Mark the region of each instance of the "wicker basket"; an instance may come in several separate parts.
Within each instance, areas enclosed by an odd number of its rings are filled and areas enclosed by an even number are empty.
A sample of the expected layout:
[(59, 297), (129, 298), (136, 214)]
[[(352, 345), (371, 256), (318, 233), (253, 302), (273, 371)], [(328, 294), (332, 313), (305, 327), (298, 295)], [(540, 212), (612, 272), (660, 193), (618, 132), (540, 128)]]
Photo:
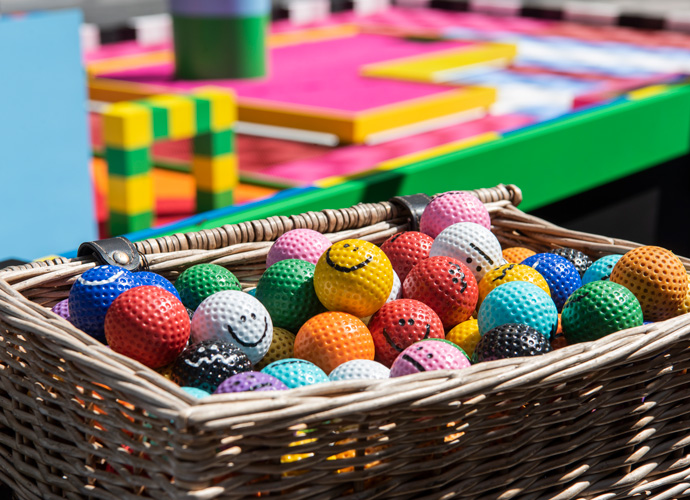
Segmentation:
[[(0, 352), (0, 477), (21, 499), (82, 498), (126, 499), (131, 498), (237, 499), (284, 496), (288, 498), (349, 498), (605, 499), (634, 497), (677, 498), (690, 493), (690, 315), (615, 333), (598, 341), (570, 346), (542, 356), (481, 363), (465, 370), (431, 372), (383, 381), (336, 382), (282, 392), (214, 396), (197, 401), (160, 375), (98, 343), (46, 309), (67, 296), (69, 287), (82, 272), (96, 265), (91, 259), (60, 259), (0, 271), (0, 337), (5, 348)], [(325, 233), (334, 241), (355, 236), (378, 243), (410, 226), (403, 209), (389, 201), (290, 217), (278, 217), (136, 243), (149, 268), (173, 280), (185, 268), (204, 261), (220, 264), (234, 271), (245, 287), (253, 286), (262, 272), (270, 241), (291, 228), (310, 227)], [(512, 185), (474, 191), (490, 210), (495, 233), (504, 245), (521, 245), (537, 250), (566, 246), (581, 250), (594, 258), (635, 248), (638, 244), (563, 229), (519, 211), (520, 191)]]

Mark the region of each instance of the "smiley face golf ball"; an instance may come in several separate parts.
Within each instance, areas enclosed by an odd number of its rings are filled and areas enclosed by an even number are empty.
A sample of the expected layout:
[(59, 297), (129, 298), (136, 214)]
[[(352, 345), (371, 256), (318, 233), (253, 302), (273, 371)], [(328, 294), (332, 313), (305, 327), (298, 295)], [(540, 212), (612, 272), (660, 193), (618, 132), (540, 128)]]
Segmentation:
[(127, 356), (151, 368), (160, 368), (174, 361), (186, 346), (190, 336), (190, 321), (185, 307), (173, 294), (157, 286), (139, 286), (124, 292), (115, 299), (107, 312), (104, 326), (106, 339), (113, 351)]
[(334, 369), (341, 364), (354, 359), (364, 359), (373, 360), (375, 353), (374, 341), (368, 328), (359, 318), (347, 313), (327, 311), (308, 320), (302, 327), (296, 335), (294, 349), (294, 357), (308, 360), (316, 365), (328, 374)]
[(478, 325), (481, 336), (485, 335), (490, 330), (501, 325), (510, 323), (525, 324), (534, 328), (548, 340), (556, 332), (558, 323), (558, 313), (552, 299), (539, 287), (531, 283), (516, 281), (499, 286), (489, 293), (480, 307), (478, 313)]
[(297, 331), (310, 318), (326, 310), (317, 297), (313, 282), (315, 265), (307, 261), (294, 259), (286, 259), (277, 262), (269, 267), (260, 278), (256, 290), (256, 297), (266, 308), (269, 312), (274, 325), (292, 331)]
[(116, 298), (123, 292), (142, 284), (135, 274), (123, 268), (115, 266), (99, 266), (88, 270), (79, 277), (70, 290), (68, 301), (70, 320), (73, 325), (100, 341), (105, 342), (104, 324), (107, 310)]
[(334, 381), (356, 380), (387, 379), (390, 375), (390, 369), (379, 362), (369, 360), (357, 359), (342, 364), (333, 370), (329, 375), (329, 380)]
[(174, 362), (171, 369), (171, 380), (181, 386), (195, 387), (213, 393), (222, 382), (235, 374), (252, 370), (252, 365), (247, 355), (235, 345), (217, 339), (204, 341), (188, 345)]
[(671, 251), (655, 246), (643, 246), (632, 250), (623, 255), (613, 268), (610, 278), (611, 282), (618, 283), (629, 289), (637, 298), (640, 303), (645, 321), (660, 321), (673, 317), (686, 296), (688, 289), (688, 283), (687, 274), (681, 261)]
[(284, 390), (289, 389), (283, 382), (268, 374), (254, 371), (249, 371), (236, 374), (228, 378), (219, 385), (214, 394), (219, 394), (243, 392), (262, 392)]
[(439, 316), (427, 305), (419, 301), (411, 299), (400, 299), (386, 304), (376, 313), (372, 317), (368, 325), (375, 345), (376, 360), (389, 368), (400, 352), (417, 341), (429, 338), (444, 338), (444, 328)]
[(419, 263), (408, 275), (403, 285), (403, 297), (417, 300), (424, 303), (437, 313), (445, 328), (449, 329), (469, 318), (476, 307), (478, 292), (477, 283), (472, 273), (465, 265), (453, 258), (437, 256), (429, 258)]
[(276, 361), (263, 368), (262, 372), (270, 375), (280, 380), (289, 388), (294, 388), (321, 383), (330, 381), (328, 377), (321, 368), (310, 362), (305, 360), (293, 358), (288, 358), (282, 360)]
[(532, 283), (536, 285), (550, 295), (549, 285), (539, 272), (529, 266), (520, 264), (508, 263), (493, 269), (486, 274), (478, 283), (479, 294), (478, 299), (478, 305), (480, 306), (486, 295), (494, 289), (502, 284), (514, 281), (522, 281)]
[(510, 323), (498, 326), (488, 331), (480, 340), (476, 346), (472, 356), (472, 361), (476, 363), (486, 361), (516, 357), (540, 355), (551, 351), (551, 346), (549, 342), (540, 332), (528, 325)]
[(610, 334), (624, 329), (643, 325), (643, 314), (639, 302), (630, 290), (619, 284), (608, 281), (596, 281), (581, 287), (572, 294), (564, 306), (561, 316), (563, 332), (568, 344), (596, 340)]
[(429, 257), (429, 252), (433, 243), (433, 238), (423, 233), (415, 231), (407, 231), (393, 235), (381, 244), (381, 248), (390, 260), (394, 270), (398, 275), (401, 281), (405, 279), (410, 270), (419, 262)]
[(521, 264), (529, 266), (538, 271), (548, 283), (552, 298), (559, 312), (561, 311), (566, 300), (574, 291), (582, 285), (582, 281), (579, 272), (572, 263), (565, 258), (558, 255), (547, 253), (539, 253), (524, 260)]
[(420, 220), (420, 231), (434, 238), (450, 225), (463, 222), (470, 222), (478, 224), (490, 231), (491, 223), (489, 212), (481, 201), (471, 193), (459, 191), (451, 191), (435, 197), (424, 210)]
[(269, 249), (266, 260), (266, 266), (270, 267), (277, 262), (288, 259), (297, 259), (316, 264), (323, 253), (331, 246), (331, 242), (327, 237), (320, 233), (311, 229), (302, 228), (288, 231), (279, 237)]
[(175, 282), (175, 286), (179, 293), (181, 300), (186, 307), (194, 311), (204, 299), (218, 292), (228, 290), (241, 290), (241, 285), (233, 273), (223, 267), (213, 264), (198, 264), (187, 269), (179, 276)]
[(442, 342), (430, 340), (425, 340), (413, 344), (400, 353), (391, 367), (390, 378), (428, 371), (451, 369), (460, 369), (470, 367), (470, 362), (465, 353), (451, 343)]
[(500, 243), (494, 234), (488, 229), (478, 224), (470, 222), (464, 222), (451, 225), (442, 231), (435, 239), (430, 252), (430, 256), (444, 256), (456, 259), (466, 265), (473, 274), (478, 283), (488, 271), (504, 263)]
[(193, 343), (214, 339), (221, 340), (234, 344), (246, 354), (252, 363), (256, 363), (263, 358), (271, 345), (273, 330), (271, 318), (265, 307), (255, 298), (248, 294), (233, 290), (225, 290), (212, 295), (203, 301), (195, 311), (191, 324), (191, 338)]
[(612, 271), (617, 262), (619, 261), (622, 256), (621, 254), (613, 254), (611, 255), (605, 256), (595, 261), (585, 272), (582, 278), (583, 285), (594, 281), (609, 280)]
[(328, 310), (346, 312), (361, 318), (373, 314), (385, 303), (390, 294), (393, 284), (393, 270), (389, 259), (379, 247), (367, 241), (355, 239), (348, 239), (333, 244), (319, 259), (314, 272), (314, 287), (319, 300)]

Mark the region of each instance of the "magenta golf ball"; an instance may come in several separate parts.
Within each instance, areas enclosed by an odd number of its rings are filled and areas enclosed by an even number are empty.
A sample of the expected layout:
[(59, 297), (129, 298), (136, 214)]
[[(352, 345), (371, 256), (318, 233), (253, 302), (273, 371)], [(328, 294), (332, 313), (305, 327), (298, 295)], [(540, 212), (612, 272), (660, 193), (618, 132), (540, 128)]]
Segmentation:
[(266, 260), (266, 266), (269, 267), (280, 260), (293, 259), (304, 260), (316, 264), (323, 253), (331, 246), (331, 242), (322, 234), (316, 231), (309, 229), (295, 229), (287, 232), (280, 236), (274, 243), (269, 250)]
[(456, 346), (448, 342), (443, 342), (426, 340), (415, 343), (409, 346), (399, 354), (391, 366), (390, 377), (397, 377), (427, 371), (451, 369), (462, 369), (470, 366), (470, 362), (464, 352)]

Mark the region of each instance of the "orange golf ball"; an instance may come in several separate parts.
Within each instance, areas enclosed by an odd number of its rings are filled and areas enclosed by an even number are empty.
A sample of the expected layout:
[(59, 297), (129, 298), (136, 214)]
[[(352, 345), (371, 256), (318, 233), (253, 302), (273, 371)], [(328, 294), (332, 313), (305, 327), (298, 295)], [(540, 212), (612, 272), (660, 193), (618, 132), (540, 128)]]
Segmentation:
[(375, 348), (372, 336), (366, 325), (358, 318), (351, 314), (340, 312), (326, 312), (317, 315), (307, 321), (300, 329), (296, 337), (294, 347), (294, 357), (303, 359), (312, 362), (328, 374), (338, 366), (348, 361), (359, 359), (374, 360)]
[(507, 262), (512, 263), (520, 263), (525, 259), (537, 253), (527, 248), (521, 247), (510, 247), (502, 250), (503, 257)]
[(393, 269), (390, 261), (383, 251), (371, 242), (355, 239), (349, 239), (335, 243), (320, 257), (314, 272), (314, 287), (318, 298), (325, 307), (332, 311), (343, 311), (361, 318), (372, 315), (386, 302), (393, 286)]

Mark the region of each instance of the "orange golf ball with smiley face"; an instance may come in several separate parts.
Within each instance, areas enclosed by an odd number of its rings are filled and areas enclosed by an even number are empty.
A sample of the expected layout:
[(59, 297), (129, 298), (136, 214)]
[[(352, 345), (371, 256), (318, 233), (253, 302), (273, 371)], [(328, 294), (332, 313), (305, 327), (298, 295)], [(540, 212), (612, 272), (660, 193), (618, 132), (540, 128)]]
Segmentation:
[(373, 314), (386, 302), (393, 285), (393, 270), (390, 260), (380, 248), (369, 242), (357, 239), (349, 239), (335, 243), (320, 257), (314, 272), (314, 286), (317, 296), (328, 310), (346, 312), (361, 318)]

